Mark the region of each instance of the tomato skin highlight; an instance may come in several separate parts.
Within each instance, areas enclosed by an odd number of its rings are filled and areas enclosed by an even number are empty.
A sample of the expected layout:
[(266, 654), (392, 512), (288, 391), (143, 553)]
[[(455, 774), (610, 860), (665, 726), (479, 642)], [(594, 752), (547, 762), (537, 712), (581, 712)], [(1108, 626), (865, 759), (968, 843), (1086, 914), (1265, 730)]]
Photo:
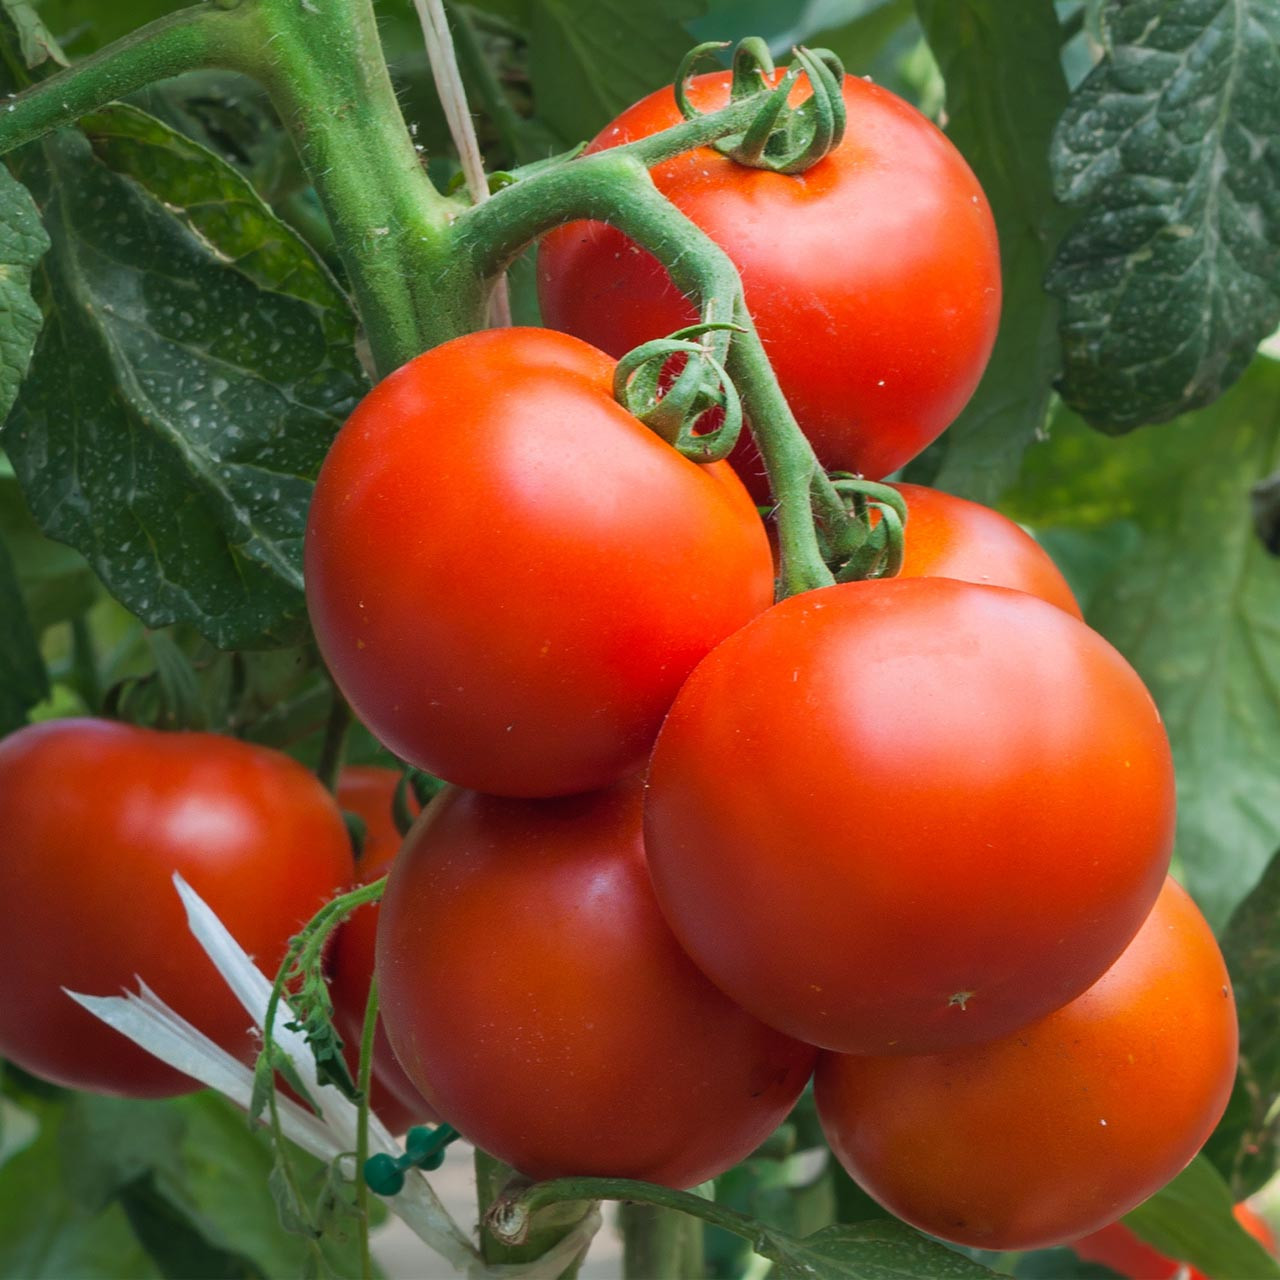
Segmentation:
[(766, 537), (754, 506), (726, 463), (703, 468), (684, 459), (618, 405), (610, 392), (614, 361), (573, 338), (537, 329), (502, 329), (469, 335), (428, 351), (376, 386), (340, 432), (319, 476), (309, 518), (306, 553), (308, 606), (324, 659), (359, 717), (400, 757), (455, 783), (505, 795), (562, 795), (606, 785), (641, 766), (680, 682), (705, 653), (773, 600), (772, 568)]
[(823, 1054), (815, 1081), (818, 1112), (833, 1152), (864, 1189), (904, 1221), (945, 1239), (981, 1248), (1030, 1250), (1072, 1240), (1117, 1218), (1160, 1188), (1189, 1162), (1218, 1122), (1235, 1080), (1237, 1044), (1236, 1014), (1227, 972), (1212, 932), (1187, 894), (1170, 879), (1150, 916), (1126, 951), (1095, 985), (1062, 1009), (993, 1043), (930, 1056), (878, 1058)]
[(410, 834), (394, 866), (380, 916), (377, 973), (387, 1031), (403, 1066), (436, 1111), (478, 1145), (536, 1179), (570, 1174), (635, 1177), (683, 1188), (704, 1181), (745, 1157), (785, 1116), (811, 1074), (815, 1050), (765, 1027), (722, 995), (692, 966), (663, 922), (647, 880), (641, 838), (641, 787), (635, 778), (605, 792), (547, 801), (518, 801), (450, 789), (435, 799)]
[(67, 718), (29, 726), (0, 741), (0, 825), (6, 853), (0, 860), (0, 1053), (34, 1074), (69, 1087), (130, 1097), (168, 1097), (200, 1088), (70, 1001), (61, 988), (96, 995), (117, 995), (143, 981), (186, 1019), (244, 1061), (252, 1061), (258, 1046), (247, 1015), (189, 931), (171, 875), (179, 871), (266, 973), (274, 973), (293, 934), (333, 895), (349, 886), (354, 871), (350, 843), (334, 799), (300, 763), (269, 749), (208, 733), (165, 732), (105, 721)]
[[(357, 909), (335, 933), (328, 954), (329, 982), (336, 1027), (343, 1040), (348, 1064), (354, 1077), (358, 1070), (365, 1006), (373, 973), (379, 903)], [(365, 824), (365, 838), (356, 871), (359, 884), (369, 884), (389, 871), (402, 840), (393, 820), (392, 804), (401, 775), (395, 770), (371, 766), (346, 766), (338, 779), (337, 798), (342, 809), (357, 814)], [(412, 1125), (438, 1122), (438, 1118), (405, 1074), (394, 1055), (380, 1017), (375, 1030), (369, 1104), (392, 1133), (402, 1133)], [(411, 808), (418, 811), (410, 793)]]
[(704, 660), (682, 688), (655, 746), (648, 778), (645, 839), (656, 895), (669, 923), (694, 961), (731, 997), (769, 1024), (821, 1047), (860, 1053), (920, 1053), (993, 1038), (1065, 1004), (1099, 976), (1134, 935), (1160, 890), (1173, 845), (1174, 781), (1168, 743), (1154, 703), (1133, 670), (1101, 637), (1061, 610), (1024, 593), (936, 578), (852, 583), (789, 598), (738, 632)]
[(908, 514), (904, 539), (904, 558), (898, 577), (942, 577), (1024, 591), (1057, 606), (1079, 620), (1083, 615), (1070, 587), (1048, 553), (1016, 523), (991, 508), (930, 487), (903, 483), (893, 485), (907, 502)]
[[(915, 456), (957, 416), (978, 383), (994, 343), (1001, 302), (1000, 263), (994, 222), (981, 187), (958, 151), (932, 123), (889, 91), (848, 75), (843, 83), (848, 125), (840, 146), (802, 175), (784, 175), (746, 167), (705, 146), (663, 162), (650, 171), (657, 188), (728, 253), (741, 274), (747, 302), (783, 391), (824, 466), (880, 478)], [(616, 355), (696, 321), (694, 308), (673, 286), (660, 264), (612, 227), (580, 221), (551, 232), (540, 243), (538, 273), (540, 303), (545, 321)], [(596, 137), (587, 150), (601, 151), (657, 132), (682, 120), (669, 86), (634, 104)], [(727, 103), (729, 73), (695, 76), (686, 85), (694, 105), (707, 112)], [(755, 497), (768, 496), (754, 449), (743, 448), (734, 460)], [(807, 86), (796, 86), (793, 102), (807, 95)]]

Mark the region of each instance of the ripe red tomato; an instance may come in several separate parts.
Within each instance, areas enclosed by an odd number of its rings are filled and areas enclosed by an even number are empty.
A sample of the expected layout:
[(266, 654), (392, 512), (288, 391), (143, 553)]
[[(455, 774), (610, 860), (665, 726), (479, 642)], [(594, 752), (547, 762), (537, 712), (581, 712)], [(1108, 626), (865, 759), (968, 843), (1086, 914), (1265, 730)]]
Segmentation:
[(637, 778), (604, 792), (546, 801), (520, 801), (451, 790), (440, 794), (411, 832), (393, 868), (379, 923), (377, 974), (387, 1032), (405, 1069), (438, 1112), (478, 1145), (536, 1179), (573, 1174), (635, 1177), (681, 1187), (707, 1180), (746, 1156), (784, 1117), (810, 1075), (815, 1051), (760, 1024), (716, 990), (690, 963), (663, 922), (646, 876), (641, 837), (641, 789)]
[[(843, 92), (849, 121), (843, 142), (803, 175), (783, 175), (741, 165), (706, 146), (657, 165), (651, 172), (658, 189), (726, 251), (742, 275), (746, 298), (786, 397), (824, 465), (879, 478), (914, 457), (954, 419), (975, 389), (994, 343), (1000, 308), (1000, 266), (994, 223), (980, 185), (957, 150), (929, 121), (893, 94), (862, 79), (846, 77)], [(538, 269), (540, 303), (546, 322), (616, 355), (695, 321), (695, 312), (654, 258), (602, 223), (573, 223), (543, 238)], [(598, 151), (653, 134), (682, 119), (669, 86), (636, 103), (597, 136), (588, 149)], [(692, 103), (706, 112), (727, 102), (729, 74), (696, 76), (687, 86)], [(752, 452), (739, 455), (740, 470), (758, 497), (765, 493)]]
[[(330, 993), (334, 1004), (335, 1026), (345, 1042), (347, 1061), (354, 1075), (357, 1070), (366, 1003), (373, 971), (379, 904), (359, 908), (336, 932), (328, 954)], [(402, 840), (393, 820), (393, 803), (400, 776), (395, 770), (366, 766), (347, 766), (341, 773), (336, 796), (341, 807), (358, 815), (365, 824), (365, 838), (357, 869), (358, 882), (366, 885), (388, 873)], [(434, 1123), (439, 1119), (405, 1074), (393, 1052), (380, 1018), (374, 1036), (370, 1104), (392, 1133), (401, 1133), (413, 1124)]]
[(980, 584), (1006, 587), (1030, 593), (1080, 618), (1082, 613), (1068, 584), (1048, 553), (1017, 524), (990, 508), (932, 488), (910, 484), (896, 484), (909, 506), (904, 542), (904, 560), (898, 577), (946, 577)]
[(306, 570), (309, 611), (325, 660), (359, 717), (399, 756), (452, 781), (495, 793), (537, 796), (601, 787), (640, 767), (679, 684), (708, 649), (771, 603), (773, 583), (767, 539), (753, 505), (726, 463), (702, 467), (682, 458), (611, 398), (612, 360), (571, 337), (535, 329), (503, 329), (469, 335), (429, 351), (382, 382), (360, 404), (337, 438), (316, 485), (307, 533)]
[(958, 1243), (989, 1249), (1034, 1249), (1070, 1240), (1115, 1219), (1151, 1195), (1185, 1166), (1211, 1132), (1226, 1104), (1236, 1072), (1237, 1025), (1228, 976), (1212, 932), (1186, 893), (1169, 879), (1148, 920), (1115, 964), (1084, 994), (1054, 1013), (995, 1042), (930, 1056), (876, 1058), (822, 1054), (816, 1075), (816, 1102), (824, 1130), (837, 1157), (864, 1189), (897, 1216), (925, 1231)]
[(348, 887), (354, 874), (350, 844), (339, 810), (326, 789), (299, 763), (268, 749), (207, 733), (169, 733), (103, 721), (67, 719), (27, 727), (0, 742), (0, 827), (6, 852), (0, 863), (0, 1054), (39, 1076), (72, 1087), (136, 1097), (166, 1097), (199, 1087), (81, 1009), (62, 990), (113, 996), (142, 980), (175, 1010), (228, 1050), (250, 1061), (256, 1052), (248, 1017), (190, 933), (171, 875), (179, 871), (264, 971), (273, 972), (283, 958), (290, 937), (336, 892)]
[(659, 905), (688, 953), (722, 990), (769, 1024), (820, 1046), (859, 1053), (918, 1053), (991, 1039), (1065, 1004), (1099, 976), (1135, 934), (1161, 887), (1173, 839), (1174, 781), (1169, 749), (1157, 709), (1134, 671), (1102, 638), (1062, 610), (1024, 593), (937, 578), (857, 582), (791, 597), (743, 628), (704, 659), (683, 687), (654, 746), (647, 796), (646, 845)]
[[(1084, 1260), (1100, 1263), (1130, 1280), (1171, 1280), (1181, 1272), (1186, 1280), (1207, 1280), (1203, 1273), (1163, 1254), (1138, 1236), (1123, 1222), (1118, 1221), (1071, 1243), (1070, 1247)], [(1276, 1245), (1275, 1238), (1268, 1224), (1243, 1203), (1235, 1205), (1233, 1212), (1240, 1225), (1269, 1251), (1274, 1253)]]

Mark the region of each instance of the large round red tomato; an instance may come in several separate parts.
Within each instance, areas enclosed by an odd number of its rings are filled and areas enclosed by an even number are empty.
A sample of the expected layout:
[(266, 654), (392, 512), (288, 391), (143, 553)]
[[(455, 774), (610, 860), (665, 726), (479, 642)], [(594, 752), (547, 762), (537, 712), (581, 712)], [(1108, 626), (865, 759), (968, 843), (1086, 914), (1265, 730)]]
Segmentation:
[(137, 1097), (167, 1096), (198, 1087), (80, 1008), (62, 990), (113, 996), (141, 981), (217, 1043), (249, 1061), (256, 1051), (247, 1015), (191, 934), (171, 877), (177, 870), (210, 906), (260, 967), (271, 974), (283, 958), (289, 939), (335, 892), (348, 888), (354, 871), (350, 844), (339, 810), (329, 793), (299, 763), (266, 748), (207, 733), (166, 733), (112, 722), (68, 719), (25, 728), (0, 741), (0, 1054), (35, 1074), (67, 1086)]
[[(357, 1068), (367, 999), (373, 971), (379, 906), (375, 903), (357, 910), (335, 934), (328, 954), (330, 991), (334, 1006), (335, 1024), (344, 1041), (348, 1062), (354, 1074)], [(359, 816), (366, 830), (357, 870), (359, 883), (368, 884), (388, 873), (402, 840), (393, 820), (393, 803), (400, 776), (395, 770), (368, 766), (348, 766), (342, 770), (337, 790), (340, 807)], [(438, 1119), (398, 1064), (380, 1018), (374, 1033), (370, 1102), (379, 1117), (393, 1133), (400, 1133), (413, 1124), (432, 1123)]]
[(1019, 590), (1039, 597), (1080, 619), (1082, 613), (1063, 575), (1047, 552), (1024, 530), (1002, 514), (980, 504), (928, 487), (903, 483), (894, 486), (907, 502), (908, 514), (904, 539), (904, 558), (898, 577), (943, 577)]
[(747, 1155), (783, 1119), (810, 1075), (815, 1051), (764, 1026), (717, 991), (680, 950), (657, 909), (646, 874), (641, 840), (641, 787), (635, 779), (607, 791), (557, 800), (521, 801), (458, 791), (441, 793), (411, 832), (393, 867), (379, 922), (377, 974), (387, 1032), (404, 1068), (439, 1113), (478, 1145), (536, 1179), (571, 1174), (636, 1177), (676, 1186), (690, 1186), (714, 1176)]
[(358, 715), (397, 755), (451, 781), (504, 795), (567, 794), (605, 785), (640, 767), (683, 677), (712, 646), (771, 603), (772, 570), (766, 535), (749, 498), (727, 464), (700, 466), (684, 459), (617, 404), (610, 393), (614, 361), (569, 336), (533, 329), (504, 329), (462, 337), (414, 359), (371, 391), (341, 431), (318, 479), (307, 530), (306, 573), (309, 610), (325, 660)]
[(859, 1184), (892, 1212), (922, 1230), (959, 1243), (989, 1249), (1032, 1249), (1062, 1242), (1106, 1224), (1144, 1200), (1182, 1169), (1208, 1137), (1224, 1108), (1236, 1074), (1237, 1026), (1228, 975), (1211, 931), (1186, 893), (1170, 879), (1150, 916), (1125, 952), (1097, 983), (1062, 1009), (993, 1043), (918, 1057), (862, 1057), (822, 1054), (815, 1081), (818, 1112), (832, 1149)]
[(793, 596), (731, 636), (696, 668), (673, 706), (653, 752), (647, 796), (646, 845), (660, 907), (691, 957), (725, 992), (772, 1026), (824, 1047), (859, 1053), (917, 1053), (990, 1039), (1060, 1006), (1097, 979), (1133, 936), (1159, 892), (1172, 847), (1175, 789), (1169, 748), (1156, 707), (1134, 671), (1103, 639), (1062, 610), (1021, 592), (936, 578), (858, 582)]
[[(895, 95), (862, 79), (845, 77), (844, 92), (848, 123), (843, 142), (803, 175), (784, 175), (744, 166), (705, 146), (659, 164), (651, 172), (657, 188), (725, 250), (737, 266), (764, 345), (795, 415), (826, 467), (881, 477), (915, 456), (955, 418), (977, 385), (995, 340), (1001, 297), (999, 257), (993, 220), (981, 188), (959, 152), (931, 123)], [(616, 355), (693, 322), (696, 314), (654, 258), (602, 223), (573, 223), (543, 238), (538, 270), (540, 303), (547, 322)], [(681, 121), (671, 88), (664, 88), (631, 107), (597, 136), (589, 149), (600, 150), (650, 135)], [(692, 102), (704, 111), (726, 104), (729, 73), (697, 76), (687, 85)], [(743, 457), (743, 474), (758, 494), (757, 471)]]

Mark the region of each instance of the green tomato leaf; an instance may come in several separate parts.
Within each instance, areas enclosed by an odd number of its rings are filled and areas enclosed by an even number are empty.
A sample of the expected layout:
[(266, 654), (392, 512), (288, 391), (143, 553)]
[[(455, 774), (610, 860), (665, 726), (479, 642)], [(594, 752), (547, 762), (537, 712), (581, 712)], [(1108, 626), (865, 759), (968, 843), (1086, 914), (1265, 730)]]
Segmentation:
[(880, 84), (888, 78), (881, 64), (884, 52), (896, 42), (913, 35), (918, 40), (920, 35), (912, 0), (882, 0), (872, 3), (864, 1), (854, 5), (819, 5), (805, 11), (810, 24), (836, 16), (828, 12), (832, 9), (856, 9), (856, 15), (849, 15), (841, 24), (805, 33), (802, 42), (811, 47), (828, 48), (840, 57), (848, 74), (869, 74)]
[(1058, 368), (1057, 309), (1041, 282), (1069, 217), (1054, 199), (1047, 159), (1048, 144), (1069, 95), (1060, 62), (1061, 29), (1052, 2), (1042, 0), (917, 0), (917, 10), (945, 81), (949, 135), (975, 171), (991, 204), (999, 235), (1004, 293), (1001, 323), (991, 361), (970, 403), (941, 439), (944, 455), (935, 485), (992, 504), (1016, 477), (1022, 452), (1043, 425)]
[(7, 415), (27, 371), (35, 341), (42, 323), (42, 312), (29, 292), (32, 271), (50, 245), (35, 205), (26, 189), (0, 163), (0, 422)]
[(1280, 321), (1280, 46), (1280, 8), (1271, 0), (1110, 0), (1104, 11), (1106, 56), (1075, 93), (1055, 138), (1052, 158), (1060, 197), (1084, 212), (1060, 248), (1047, 284), (1062, 299), (1063, 397), (1095, 426), (1116, 434), (1210, 403), (1242, 374), (1258, 344)]
[(1280, 1277), (1280, 1265), (1261, 1244), (1241, 1228), (1232, 1215), (1234, 1200), (1225, 1182), (1207, 1159), (1198, 1156), (1185, 1170), (1159, 1192), (1123, 1219), (1134, 1232), (1170, 1257), (1187, 1261), (1209, 1277), (1248, 1277), (1252, 1280), (1273, 1280)]
[(1280, 462), (1280, 364), (1261, 356), (1236, 388), (1210, 409), (1178, 419), (1159, 431), (1109, 440), (1064, 412), (1055, 422), (1050, 441), (1029, 451), (1021, 488), (1005, 503), (1013, 516), (1033, 522), (1098, 528), (1117, 521), (1130, 523), (1141, 534), (1139, 545), (1094, 586), (1086, 617), (1137, 667), (1161, 710), (1172, 744), (1178, 779), (1178, 827), (1174, 869), (1218, 928), (1257, 881), (1280, 839), (1280, 634), (1280, 567), (1253, 534), (1249, 488)]
[(1223, 1118), (1206, 1146), (1206, 1154), (1228, 1180), (1232, 1196), (1239, 1201), (1257, 1191), (1272, 1177), (1280, 1161), (1280, 1039), (1275, 1030), (1275, 1011), (1280, 1005), (1280, 934), (1275, 923), (1280, 917), (1280, 855), (1273, 856), (1263, 879), (1233, 913), (1221, 940), (1235, 992), (1241, 1027), (1240, 1059), (1237, 1080)]
[(72, 548), (45, 537), (31, 515), (7, 458), (0, 453), (0, 533), (11, 551), (23, 593), (30, 624), (37, 636), (53, 624), (73, 618), (88, 609), (99, 596), (100, 590), (95, 576), (81, 555)]
[(530, 0), (530, 68), (535, 86), (535, 108), (540, 119), (568, 144), (590, 138), (625, 107), (672, 80), (691, 42), (684, 25), (702, 15), (707, 0), (662, 0), (639, 6), (631, 0)]
[(845, 1280), (855, 1275), (861, 1280), (977, 1280), (997, 1274), (959, 1253), (929, 1239), (897, 1220), (881, 1219), (852, 1224), (832, 1226), (800, 1239), (769, 1230), (757, 1249), (775, 1260), (778, 1280)]
[(59, 1122), (65, 1108), (60, 1101), (24, 1095), (21, 1106), (39, 1124), (35, 1139), (0, 1165), (0, 1275), (31, 1280), (64, 1280), (68, 1277), (82, 1277), (86, 1280), (150, 1280), (160, 1274), (137, 1241), (118, 1204), (96, 1213), (79, 1202), (60, 1177)]
[(47, 219), (53, 245), (47, 262), (49, 318), (3, 440), (29, 504), (45, 533), (79, 549), (117, 598), (152, 627), (185, 621), (221, 647), (253, 647), (294, 642), (306, 629), (301, 577), (301, 546), (312, 483), (330, 441), (365, 384), (354, 353), (354, 321), (345, 297), (304, 243), (273, 216), (241, 176), (203, 148), (136, 110), (118, 106), (86, 120), (89, 140), (69, 130), (46, 141), (50, 186)]
[(19, 50), (24, 66), (29, 70), (33, 70), (49, 60), (64, 67), (70, 63), (29, 1), (25, 0), (0, 0), (0, 7), (17, 38)]
[(17, 572), (4, 541), (0, 538), (0, 737), (26, 724), (28, 710), (50, 695), (48, 679), (35, 634), (31, 625)]

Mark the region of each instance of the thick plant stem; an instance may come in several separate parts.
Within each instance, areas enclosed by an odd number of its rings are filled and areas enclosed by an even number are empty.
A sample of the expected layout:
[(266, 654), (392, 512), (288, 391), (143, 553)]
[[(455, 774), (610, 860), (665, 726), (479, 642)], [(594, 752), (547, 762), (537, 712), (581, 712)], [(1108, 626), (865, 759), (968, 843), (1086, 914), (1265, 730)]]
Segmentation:
[[(593, 1200), (558, 1201), (530, 1217), (525, 1234), (518, 1243), (503, 1239), (488, 1230), (486, 1223), (489, 1209), (517, 1176), (510, 1166), (477, 1148), (475, 1152), (478, 1203), (481, 1221), (480, 1240), (482, 1256), (490, 1264), (531, 1262), (544, 1256), (555, 1245), (574, 1233), (599, 1222), (598, 1210)], [(566, 1261), (565, 1269), (560, 1273), (559, 1280), (576, 1280), (586, 1243), (581, 1251)]]
[(623, 1259), (623, 1280), (652, 1280), (656, 1276), (668, 1280), (702, 1280), (702, 1224), (700, 1220), (670, 1209), (626, 1201), (619, 1208), (619, 1218), (624, 1240)]
[(304, 4), (294, 0), (252, 0), (259, 12), (264, 42), (242, 69), (263, 83), (291, 133), (305, 168), (324, 207), (349, 274), (377, 370), (383, 376), (427, 348), (481, 326), (488, 286), (454, 278), (444, 287), (450, 219), (462, 206), (440, 195), (429, 182), (400, 111), (379, 42), (374, 13), (369, 0)]
[(429, 182), (400, 111), (382, 52), (370, 0), (326, 0), (321, 5), (294, 0), (242, 0), (224, 5), (203, 4), (163, 18), (16, 96), (0, 110), (0, 152), (6, 151), (147, 84), (199, 67), (221, 67), (246, 73), (264, 85), (290, 133), (326, 213), (349, 276), (378, 372), (384, 375), (428, 347), (482, 325), (488, 285), (448, 270), (449, 220), (464, 206), (441, 195)]
[(575, 217), (595, 219), (615, 226), (664, 265), (676, 286), (697, 305), (703, 322), (734, 321), (745, 332), (708, 334), (708, 345), (721, 351), (728, 345), (728, 372), (735, 382), (770, 477), (782, 551), (779, 593), (783, 597), (833, 583), (834, 579), (823, 558), (813, 520), (811, 501), (815, 483), (821, 491), (826, 477), (781, 393), (745, 303), (738, 273), (724, 251), (657, 191), (641, 159), (623, 147), (573, 161), (563, 167), (520, 181), (458, 219), (455, 235), (477, 274), (490, 276), (538, 235)]
[(13, 97), (0, 108), (0, 156), (149, 84), (199, 67), (234, 64), (246, 56), (257, 38), (255, 17), (249, 5), (229, 8), (206, 3), (166, 15)]
[(627, 1179), (614, 1178), (567, 1177), (534, 1184), (523, 1189), (511, 1188), (495, 1202), (487, 1215), (486, 1228), (497, 1239), (515, 1246), (525, 1240), (536, 1215), (553, 1206), (589, 1197), (632, 1202), (687, 1214), (749, 1240), (757, 1247), (763, 1243), (760, 1224), (738, 1212), (689, 1192)]

